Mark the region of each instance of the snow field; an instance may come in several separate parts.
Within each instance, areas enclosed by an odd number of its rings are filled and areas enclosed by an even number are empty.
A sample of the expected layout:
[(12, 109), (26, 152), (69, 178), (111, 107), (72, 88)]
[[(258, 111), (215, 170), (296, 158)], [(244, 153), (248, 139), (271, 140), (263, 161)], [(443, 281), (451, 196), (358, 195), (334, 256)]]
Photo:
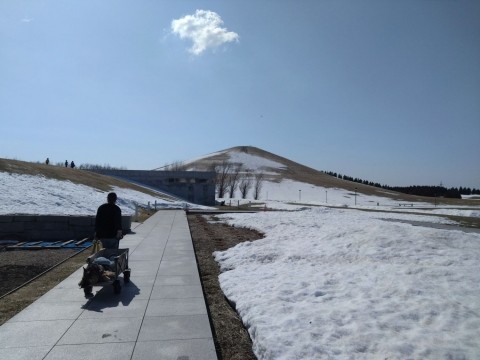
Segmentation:
[[(324, 188), (289, 180), (278, 183), (265, 182), (259, 203), (271, 209), (282, 209), (287, 211), (250, 214), (220, 215), (220, 220), (231, 224), (258, 229), (266, 234), (265, 239), (240, 244), (230, 250), (214, 253), (221, 267), (220, 284), (227, 297), (234, 303), (252, 338), (256, 355), (260, 359), (479, 359), (480, 353), (480, 234), (413, 226), (399, 221), (418, 221), (428, 223), (453, 224), (450, 220), (432, 215), (441, 214), (480, 217), (479, 207), (431, 209), (431, 204), (416, 204), (414, 209), (398, 207), (399, 203), (390, 199), (357, 194), (355, 207), (355, 194), (342, 189)], [(107, 193), (86, 186), (41, 177), (0, 172), (1, 214), (31, 214), (94, 215), (99, 205), (105, 202)], [(124, 214), (133, 214), (136, 204), (143, 206), (157, 202), (159, 207), (184, 207), (184, 202), (170, 202), (134, 190), (114, 188), (119, 197), (118, 203)], [(359, 211), (354, 208), (392, 211), (389, 213)], [(250, 165), (267, 166), (266, 162), (258, 161)], [(398, 213), (409, 210), (426, 215)]]
[(397, 359), (480, 358), (480, 314), (480, 235), (455, 231), (416, 227), (406, 224), (383, 221), (378, 214), (348, 210), (318, 208), (305, 211), (252, 214), (224, 215), (219, 218), (231, 224), (258, 229), (267, 235), (264, 239), (238, 245), (232, 249), (214, 254), (221, 267), (220, 283), (225, 294), (234, 303), (253, 339), (255, 353), (259, 359)]
[[(66, 181), (61, 181), (40, 176), (23, 175), (0, 172), (0, 190), (2, 201), (0, 208), (0, 215), (15, 214), (58, 215), (95, 215), (99, 205), (105, 203), (108, 192), (100, 191), (91, 187)], [(117, 205), (121, 208), (123, 215), (132, 215), (135, 211), (135, 204), (142, 206), (153, 205), (156, 201), (158, 207), (163, 208), (169, 207), (180, 208), (184, 206), (185, 202), (169, 202), (160, 197), (156, 198), (141, 192), (129, 189), (115, 187), (110, 191), (115, 191), (118, 196)]]

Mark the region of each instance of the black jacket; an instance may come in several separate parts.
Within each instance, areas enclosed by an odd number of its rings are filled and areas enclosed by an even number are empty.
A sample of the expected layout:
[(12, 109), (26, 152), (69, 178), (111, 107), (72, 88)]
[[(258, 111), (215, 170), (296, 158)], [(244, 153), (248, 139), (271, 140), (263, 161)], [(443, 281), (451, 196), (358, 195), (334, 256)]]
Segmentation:
[(115, 238), (118, 230), (122, 230), (122, 225), (121, 210), (118, 206), (114, 204), (107, 203), (100, 206), (97, 211), (95, 222), (95, 228), (96, 236), (101, 239), (111, 238)]

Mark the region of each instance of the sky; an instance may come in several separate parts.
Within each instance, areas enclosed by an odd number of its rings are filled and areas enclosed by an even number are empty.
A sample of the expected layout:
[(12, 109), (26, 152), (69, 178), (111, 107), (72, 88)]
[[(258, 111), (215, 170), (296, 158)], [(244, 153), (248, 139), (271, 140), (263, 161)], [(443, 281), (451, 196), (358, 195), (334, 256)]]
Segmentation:
[(76, 164), (104, 164), (131, 169), (152, 169), (177, 161), (187, 160), (235, 146), (255, 146), (319, 170), (333, 171), (388, 185), (432, 185), (480, 187), (480, 2), (475, 0), (348, 0), (180, 1), (4, 1), (0, 5), (0, 157), (43, 162), (48, 156), (53, 163), (75, 160)]

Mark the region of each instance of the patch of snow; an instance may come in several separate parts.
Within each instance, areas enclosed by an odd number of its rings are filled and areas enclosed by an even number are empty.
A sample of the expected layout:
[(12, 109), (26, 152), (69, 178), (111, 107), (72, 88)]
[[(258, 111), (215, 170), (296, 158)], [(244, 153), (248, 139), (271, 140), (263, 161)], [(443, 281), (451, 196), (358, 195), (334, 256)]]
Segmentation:
[(227, 198), (217, 199), (235, 205), (239, 202), (240, 204), (255, 203), (261, 204), (269, 209), (282, 210), (295, 210), (308, 206), (315, 206), (344, 207), (378, 211), (399, 212), (410, 212), (437, 215), (450, 215), (455, 216), (480, 217), (480, 207), (469, 206), (464, 208), (457, 206), (439, 206), (435, 207), (433, 204), (421, 202), (402, 201), (373, 195), (368, 195), (357, 192), (357, 193), (343, 189), (333, 188), (327, 188), (288, 179), (278, 182), (264, 181), (261, 192), (261, 196), (259, 200), (241, 199), (237, 190), (236, 197), (232, 199)]
[[(480, 357), (480, 240), (480, 234), (412, 226), (408, 224), (382, 221), (385, 214), (353, 210), (317, 208), (302, 211), (223, 215), (218, 218), (233, 225), (258, 229), (266, 234), (265, 239), (243, 243), (225, 251), (213, 254), (221, 267), (220, 284), (225, 294), (235, 305), (252, 338), (255, 354), (260, 359), (425, 359), (456, 358), (475, 359)], [(410, 217), (427, 221), (422, 215), (394, 214), (394, 216)]]
[[(105, 203), (108, 192), (103, 192), (88, 186), (74, 183), (70, 181), (62, 181), (41, 176), (37, 176), (0, 172), (0, 191), (2, 198), (0, 205), (0, 215), (15, 214), (56, 215), (95, 215), (99, 205)], [(111, 191), (116, 192), (118, 197), (117, 204), (121, 209), (124, 215), (134, 215), (136, 204), (143, 207), (152, 206), (156, 203), (158, 208), (181, 208), (185, 206), (185, 202), (177, 201), (168, 201), (160, 197), (156, 197), (137, 191), (124, 188), (114, 187)], [(189, 204), (192, 208), (197, 205)]]
[(228, 154), (230, 158), (230, 162), (235, 163), (242, 163), (246, 169), (255, 171), (259, 171), (265, 168), (269, 168), (284, 169), (285, 165), (281, 164), (281, 163), (270, 160), (263, 157), (252, 155), (247, 153), (239, 152), (231, 152)]
[[(207, 159), (210, 157), (213, 157), (225, 153), (225, 151), (218, 151), (220, 152), (215, 152), (205, 155), (201, 157), (190, 159), (186, 161), (182, 161), (181, 164), (184, 166), (189, 167), (189, 165), (197, 161)], [(163, 168), (157, 168), (160, 170)]]
[[(434, 214), (457, 214), (478, 218), (480, 207), (458, 208), (432, 208), (432, 204), (415, 203), (411, 209), (396, 201), (335, 188), (325, 188), (288, 180), (277, 183), (265, 181), (259, 201), (236, 199), (230, 200), (283, 211), (260, 212), (253, 214), (230, 214), (217, 216), (221, 221), (237, 226), (257, 229), (267, 235), (264, 239), (243, 243), (225, 251), (213, 254), (221, 267), (220, 284), (225, 294), (235, 305), (252, 338), (255, 353), (259, 359), (476, 359), (480, 358), (480, 234), (410, 225), (402, 221), (415, 221), (424, 223), (449, 224), (454, 222)], [(33, 214), (94, 215), (99, 205), (105, 202), (107, 193), (87, 186), (41, 177), (0, 172), (0, 214)], [(128, 189), (114, 188), (123, 213), (132, 215), (136, 203), (145, 206), (156, 202), (159, 207), (183, 208), (186, 203), (166, 200)], [(255, 163), (261, 167), (273, 164)]]
[(462, 199), (478, 200), (480, 200), (480, 195), (461, 195)]

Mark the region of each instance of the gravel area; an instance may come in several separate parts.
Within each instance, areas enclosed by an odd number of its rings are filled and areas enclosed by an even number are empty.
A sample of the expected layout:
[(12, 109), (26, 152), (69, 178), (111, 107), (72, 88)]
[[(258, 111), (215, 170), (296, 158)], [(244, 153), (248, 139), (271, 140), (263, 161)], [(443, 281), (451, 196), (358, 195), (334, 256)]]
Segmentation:
[(79, 251), (68, 249), (47, 249), (45, 250), (24, 250), (4, 251), (0, 252), (0, 296), (1, 296), (12, 290), (55, 265)]

